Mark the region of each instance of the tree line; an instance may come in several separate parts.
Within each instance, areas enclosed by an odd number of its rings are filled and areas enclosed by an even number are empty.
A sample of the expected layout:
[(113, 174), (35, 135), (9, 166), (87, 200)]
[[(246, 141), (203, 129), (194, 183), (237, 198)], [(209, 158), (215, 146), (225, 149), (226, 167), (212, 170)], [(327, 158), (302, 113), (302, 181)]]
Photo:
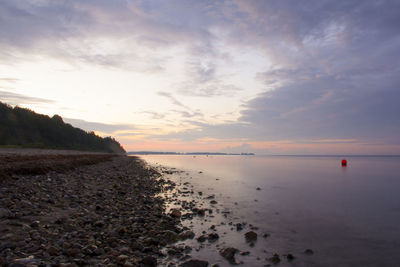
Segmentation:
[(118, 153), (125, 153), (125, 151), (118, 141), (111, 137), (107, 137), (103, 138), (98, 136), (93, 132), (87, 132), (64, 122), (62, 118), (58, 114), (51, 117), (36, 113), (31, 110), (17, 106), (13, 107), (4, 103), (0, 102), (0, 147), (42, 148), (51, 149), (60, 149), (77, 150), (97, 152)]

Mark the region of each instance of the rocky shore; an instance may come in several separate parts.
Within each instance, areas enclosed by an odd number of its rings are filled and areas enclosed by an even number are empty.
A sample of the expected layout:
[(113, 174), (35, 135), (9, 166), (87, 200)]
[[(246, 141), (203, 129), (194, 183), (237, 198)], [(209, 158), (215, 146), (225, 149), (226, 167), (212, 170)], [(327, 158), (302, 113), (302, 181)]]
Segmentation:
[[(7, 154), (0, 150), (0, 266), (10, 267), (39, 266), (72, 266), (169, 266), (197, 267), (206, 266), (227, 266), (239, 264), (246, 266), (266, 266), (290, 264), (299, 255), (293, 256), (290, 252), (277, 254), (274, 250), (265, 246), (270, 237), (270, 233), (261, 231), (258, 227), (242, 220), (235, 215), (236, 202), (230, 209), (220, 202), (221, 195), (213, 194), (212, 189), (199, 191), (191, 182), (201, 180), (202, 172), (191, 174), (168, 167), (149, 165), (140, 158), (109, 154), (42, 151), (38, 153), (7, 150)], [(301, 254), (312, 255), (314, 250), (308, 249)], [(220, 182), (218, 177), (213, 183)], [(256, 192), (262, 189), (257, 187)]]
[(193, 233), (179, 226), (180, 217), (165, 213), (165, 200), (158, 195), (163, 191), (173, 188), (174, 184), (164, 179), (156, 170), (149, 167), (139, 158), (131, 157), (99, 154), (101, 155), (18, 155), (7, 153), (0, 156), (2, 178), (0, 180), (0, 266), (18, 267), (25, 266), (154, 266), (161, 265), (165, 256), (162, 250), (168, 244), (191, 237)]

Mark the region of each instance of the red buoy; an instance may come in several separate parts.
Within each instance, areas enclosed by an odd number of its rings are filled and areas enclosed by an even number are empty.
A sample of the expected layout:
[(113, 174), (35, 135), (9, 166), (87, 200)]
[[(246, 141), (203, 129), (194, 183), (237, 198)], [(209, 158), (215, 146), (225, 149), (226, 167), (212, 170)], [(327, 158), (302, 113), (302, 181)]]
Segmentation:
[(342, 159), (341, 163), (342, 167), (346, 167), (347, 165), (347, 160), (346, 159)]

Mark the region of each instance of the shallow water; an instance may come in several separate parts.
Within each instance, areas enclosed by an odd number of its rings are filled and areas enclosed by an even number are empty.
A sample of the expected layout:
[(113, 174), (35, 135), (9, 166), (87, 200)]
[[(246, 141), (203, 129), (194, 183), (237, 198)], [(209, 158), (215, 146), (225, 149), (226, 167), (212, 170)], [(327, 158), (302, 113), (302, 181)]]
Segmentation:
[[(206, 259), (224, 266), (228, 263), (218, 255), (218, 249), (225, 246), (232, 246), (244, 251), (248, 250), (252, 254), (238, 258), (247, 266), (263, 266), (269, 263), (266, 259), (277, 253), (282, 256), (280, 266), (400, 266), (400, 157), (349, 157), (347, 167), (340, 167), (340, 157), (248, 156), (195, 156), (169, 155), (140, 156), (153, 166), (165, 166), (185, 171), (169, 177), (179, 183), (190, 182), (195, 192), (202, 191), (204, 196), (214, 194), (218, 204), (213, 206), (222, 212), (205, 219), (200, 218), (183, 224), (195, 228), (196, 235), (214, 223), (221, 239), (215, 244), (204, 244), (200, 247), (195, 239), (189, 244), (199, 249), (191, 252), (192, 257)], [(256, 226), (259, 237), (254, 247), (249, 247), (242, 235), (251, 229), (248, 227), (240, 232), (228, 224), (231, 221), (233, 225), (242, 221)], [(290, 262), (283, 258), (288, 252), (297, 258)], [(313, 255), (304, 255), (304, 250), (309, 248), (315, 251)], [(267, 232), (269, 237), (264, 239), (260, 236)], [(223, 215), (222, 210), (231, 211), (228, 215)], [(204, 199), (194, 193), (192, 198)]]

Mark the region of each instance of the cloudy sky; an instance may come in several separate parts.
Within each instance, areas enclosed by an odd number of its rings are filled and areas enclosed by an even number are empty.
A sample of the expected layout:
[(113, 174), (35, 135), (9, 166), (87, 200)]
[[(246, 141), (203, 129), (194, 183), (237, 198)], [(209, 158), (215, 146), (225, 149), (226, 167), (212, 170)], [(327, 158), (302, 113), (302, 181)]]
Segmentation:
[(93, 0), (0, 0), (0, 101), (33, 109), (37, 112), (50, 115), (59, 114), (72, 125), (104, 135), (114, 136), (128, 150), (253, 152), (263, 154), (400, 154), (400, 1), (370, 0), (327, 1), (323, 0), (198, 1), (194, 0), (169, 1)]

